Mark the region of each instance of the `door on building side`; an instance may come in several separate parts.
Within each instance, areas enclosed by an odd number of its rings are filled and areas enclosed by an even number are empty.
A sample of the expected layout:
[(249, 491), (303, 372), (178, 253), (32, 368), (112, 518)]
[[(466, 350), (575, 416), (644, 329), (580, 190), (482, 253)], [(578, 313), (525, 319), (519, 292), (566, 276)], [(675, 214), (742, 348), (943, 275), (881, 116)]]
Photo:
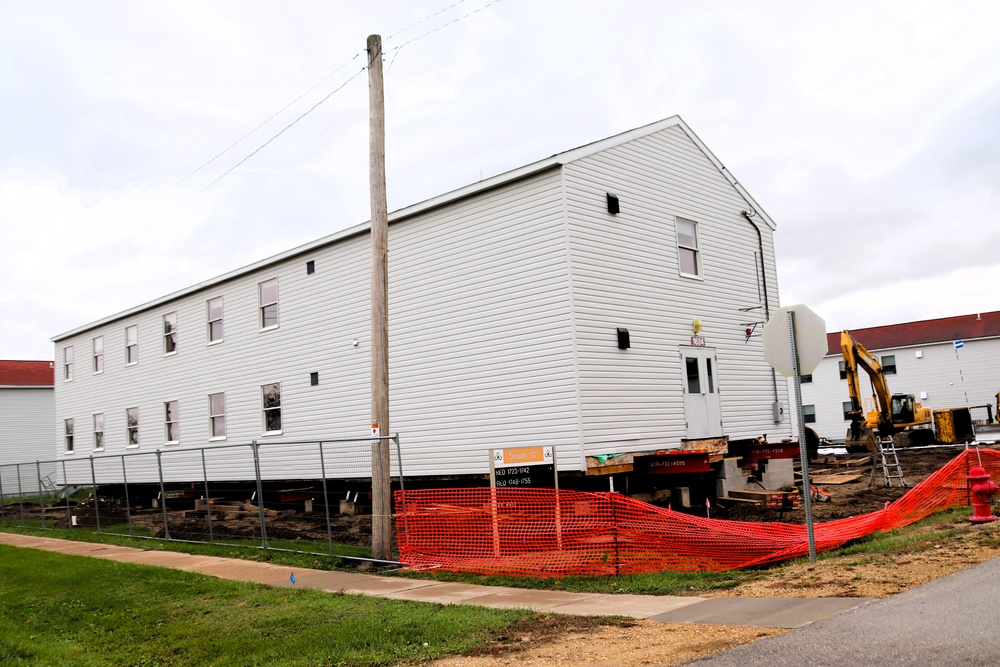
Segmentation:
[(687, 439), (723, 436), (720, 401), (718, 392), (717, 367), (714, 348), (686, 346), (680, 346), (682, 379), (684, 394), (684, 407), (687, 426)]

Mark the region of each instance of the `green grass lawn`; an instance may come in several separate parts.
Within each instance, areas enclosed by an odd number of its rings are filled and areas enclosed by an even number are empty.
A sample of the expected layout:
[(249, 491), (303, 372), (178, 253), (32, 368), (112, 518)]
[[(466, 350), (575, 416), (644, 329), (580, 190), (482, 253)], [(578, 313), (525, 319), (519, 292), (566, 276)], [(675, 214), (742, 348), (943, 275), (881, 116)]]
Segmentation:
[(0, 545), (0, 665), (78, 666), (101, 665), (159, 666), (186, 665), (386, 665), (469, 651), (502, 633), (518, 620), (532, 617), (528, 612), (439, 605), (333, 594), (303, 589), (276, 589), (166, 569), (4, 546)]

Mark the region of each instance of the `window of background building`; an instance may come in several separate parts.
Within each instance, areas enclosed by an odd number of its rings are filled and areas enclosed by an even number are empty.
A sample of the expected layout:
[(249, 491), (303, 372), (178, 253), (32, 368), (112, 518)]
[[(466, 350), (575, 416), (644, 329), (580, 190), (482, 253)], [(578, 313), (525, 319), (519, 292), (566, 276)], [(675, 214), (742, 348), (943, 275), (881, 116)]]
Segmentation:
[(850, 420), (850, 413), (852, 409), (852, 405), (851, 401), (844, 401), (842, 405), (844, 420)]
[(846, 362), (842, 360), (839, 363), (839, 377), (843, 380), (847, 378)]
[(803, 423), (816, 423), (816, 418), (815, 405), (802, 405), (803, 415)]
[(883, 355), (880, 362), (883, 368), (883, 372), (888, 375), (889, 374), (896, 374), (897, 372), (895, 357), (894, 355)]

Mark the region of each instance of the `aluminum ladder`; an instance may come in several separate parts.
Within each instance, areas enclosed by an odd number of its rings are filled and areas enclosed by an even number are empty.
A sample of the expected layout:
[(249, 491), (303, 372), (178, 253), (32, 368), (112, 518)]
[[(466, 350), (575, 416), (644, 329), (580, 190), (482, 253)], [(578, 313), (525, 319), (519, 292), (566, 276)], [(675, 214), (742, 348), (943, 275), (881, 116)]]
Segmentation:
[(886, 437), (880, 436), (876, 442), (876, 450), (873, 454), (873, 462), (869, 486), (875, 482), (877, 469), (881, 467), (885, 487), (892, 487), (892, 480), (898, 480), (902, 488), (908, 487), (897, 454), (895, 443), (892, 437)]

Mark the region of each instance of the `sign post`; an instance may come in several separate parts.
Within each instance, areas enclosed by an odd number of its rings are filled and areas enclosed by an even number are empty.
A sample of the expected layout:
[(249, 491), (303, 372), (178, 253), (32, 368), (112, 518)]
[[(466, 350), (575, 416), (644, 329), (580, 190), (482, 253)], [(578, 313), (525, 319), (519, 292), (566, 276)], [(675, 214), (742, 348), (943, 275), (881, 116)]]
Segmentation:
[(808, 465), (809, 456), (806, 442), (801, 393), (801, 375), (812, 373), (827, 352), (826, 323), (808, 307), (802, 304), (780, 308), (765, 326), (762, 335), (763, 352), (768, 363), (784, 376), (793, 378), (796, 424), (799, 435), (800, 453), (802, 468), (802, 490), (806, 519), (810, 563), (816, 561), (816, 549), (811, 498), (811, 489)]

